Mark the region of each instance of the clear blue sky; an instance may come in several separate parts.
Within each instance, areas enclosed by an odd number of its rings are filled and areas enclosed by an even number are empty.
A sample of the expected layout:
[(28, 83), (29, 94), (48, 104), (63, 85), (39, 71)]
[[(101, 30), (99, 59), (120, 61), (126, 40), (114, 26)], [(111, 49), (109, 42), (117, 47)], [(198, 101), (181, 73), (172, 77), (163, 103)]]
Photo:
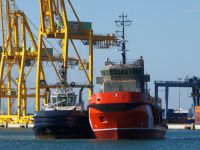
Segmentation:
[[(113, 33), (116, 29), (114, 22), (120, 13), (125, 12), (133, 22), (132, 26), (127, 29), (127, 37), (129, 41), (127, 46), (130, 51), (128, 54), (128, 59), (134, 59), (143, 56), (145, 61), (145, 69), (151, 76), (151, 82), (149, 85), (151, 89), (151, 94), (154, 95), (154, 80), (177, 80), (178, 77), (184, 78), (187, 76), (194, 76), (192, 75), (200, 76), (199, 66), (200, 64), (199, 58), (200, 54), (200, 0), (71, 0), (82, 22), (83, 21), (89, 21), (93, 22), (93, 28), (95, 33)], [(38, 0), (17, 0), (18, 6), (23, 9), (35, 24), (38, 25), (39, 21), (39, 15)], [(109, 50), (95, 50), (95, 75), (99, 75), (99, 71), (101, 68), (106, 57), (110, 57), (114, 60), (118, 60), (121, 58), (119, 52), (115, 52), (114, 47)], [(181, 89), (181, 105), (184, 109), (191, 105), (191, 99), (189, 96), (191, 92), (190, 89)], [(178, 106), (178, 89), (170, 89), (170, 107), (177, 108)], [(159, 95), (163, 98), (164, 92), (160, 92)], [(71, 11), (69, 15), (71, 19)]]

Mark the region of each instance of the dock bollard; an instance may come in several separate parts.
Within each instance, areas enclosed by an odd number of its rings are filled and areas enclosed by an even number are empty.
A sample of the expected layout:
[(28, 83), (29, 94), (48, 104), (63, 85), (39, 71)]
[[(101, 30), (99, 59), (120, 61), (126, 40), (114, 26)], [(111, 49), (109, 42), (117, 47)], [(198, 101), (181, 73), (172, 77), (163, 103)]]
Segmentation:
[(25, 128), (25, 125), (20, 125), (20, 128)]

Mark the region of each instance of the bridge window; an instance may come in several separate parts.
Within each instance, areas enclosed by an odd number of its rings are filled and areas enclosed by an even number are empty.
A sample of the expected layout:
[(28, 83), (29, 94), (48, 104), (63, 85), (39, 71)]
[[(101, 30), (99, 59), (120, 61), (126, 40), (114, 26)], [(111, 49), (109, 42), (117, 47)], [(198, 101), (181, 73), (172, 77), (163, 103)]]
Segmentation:
[(128, 75), (128, 71), (129, 70), (125, 69), (125, 75)]
[(67, 100), (67, 106), (72, 106), (73, 104), (73, 97), (68, 97)]
[(112, 70), (110, 70), (110, 75), (114, 75), (114, 71)]
[(121, 69), (121, 75), (124, 75), (124, 71), (125, 70)]
[(56, 97), (52, 97), (52, 102), (55, 103), (57, 102), (57, 98)]
[(117, 74), (117, 70), (113, 70), (114, 73), (112, 74), (115, 75)]

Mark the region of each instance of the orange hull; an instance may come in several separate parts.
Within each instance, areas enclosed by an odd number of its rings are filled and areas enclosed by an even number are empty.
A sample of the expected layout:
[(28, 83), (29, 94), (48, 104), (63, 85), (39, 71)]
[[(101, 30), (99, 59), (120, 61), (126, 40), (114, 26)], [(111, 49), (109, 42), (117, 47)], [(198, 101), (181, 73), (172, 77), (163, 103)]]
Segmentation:
[(141, 129), (133, 128), (135, 129), (130, 129), (124, 128), (126, 129), (117, 129), (102, 131), (94, 131), (96, 139), (110, 139), (114, 140), (123, 139), (160, 139), (164, 138), (165, 134), (166, 131), (162, 129), (158, 130), (160, 129)]
[(157, 122), (155, 125), (155, 116), (154, 108), (147, 98), (136, 92), (110, 92), (108, 93), (103, 93), (95, 94), (91, 97), (90, 101), (89, 110), (89, 117), (91, 126), (94, 132), (97, 139), (128, 139), (149, 138), (164, 138), (166, 130), (166, 128), (162, 127), (162, 124)]

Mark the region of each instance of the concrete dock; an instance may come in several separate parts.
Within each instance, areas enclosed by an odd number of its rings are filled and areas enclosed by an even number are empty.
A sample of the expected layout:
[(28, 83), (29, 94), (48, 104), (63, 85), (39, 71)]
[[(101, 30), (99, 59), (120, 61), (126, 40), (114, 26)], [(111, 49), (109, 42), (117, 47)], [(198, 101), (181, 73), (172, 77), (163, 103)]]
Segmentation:
[(168, 128), (168, 129), (181, 130), (186, 130), (184, 129), (191, 130), (200, 130), (200, 125), (190, 124), (167, 124)]
[(34, 125), (32, 124), (0, 124), (0, 128), (33, 128)]

